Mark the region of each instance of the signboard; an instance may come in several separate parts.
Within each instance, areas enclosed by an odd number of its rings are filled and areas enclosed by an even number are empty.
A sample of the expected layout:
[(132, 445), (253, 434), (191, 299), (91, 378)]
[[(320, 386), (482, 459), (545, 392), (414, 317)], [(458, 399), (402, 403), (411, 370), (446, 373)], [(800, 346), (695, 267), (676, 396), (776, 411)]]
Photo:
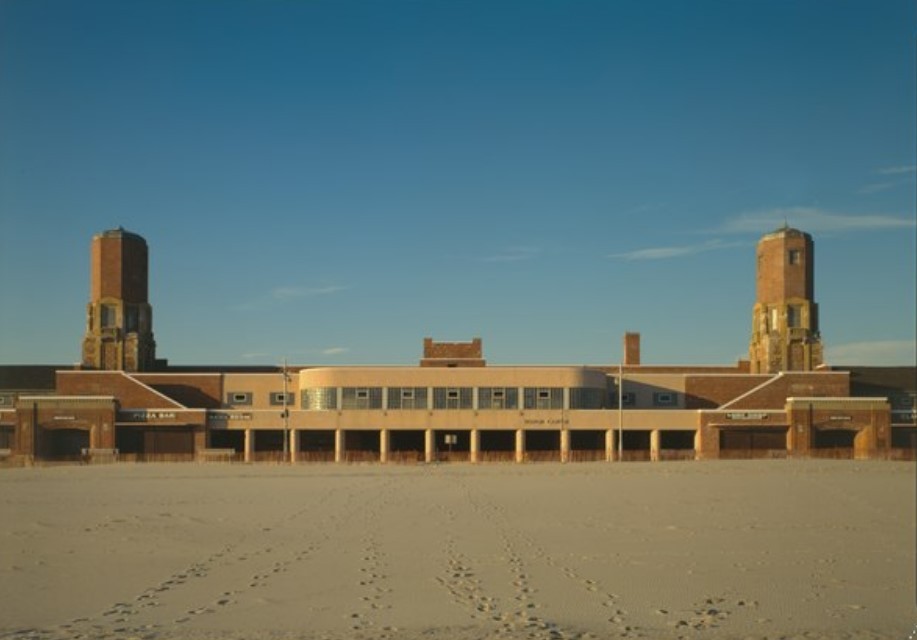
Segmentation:
[(209, 420), (226, 421), (248, 421), (252, 420), (252, 414), (247, 412), (217, 411), (208, 411), (207, 416)]
[(529, 425), (555, 425), (568, 424), (570, 420), (563, 418), (565, 419), (555, 418), (549, 419), (524, 419), (522, 424)]
[(127, 422), (146, 422), (162, 420), (176, 420), (176, 413), (171, 411), (139, 410), (126, 410), (119, 412), (118, 416), (119, 420)]
[(732, 412), (725, 415), (726, 419), (733, 420), (768, 420), (769, 414), (762, 412)]

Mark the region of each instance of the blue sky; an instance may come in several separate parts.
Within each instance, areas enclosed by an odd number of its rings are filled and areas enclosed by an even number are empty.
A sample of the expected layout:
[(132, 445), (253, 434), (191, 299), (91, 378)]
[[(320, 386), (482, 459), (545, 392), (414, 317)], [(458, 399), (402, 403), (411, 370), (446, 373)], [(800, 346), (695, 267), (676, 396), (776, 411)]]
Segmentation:
[(814, 236), (822, 335), (831, 364), (914, 364), (916, 308), (915, 7), (913, 1), (714, 0), (657, 2), (175, 0), (0, 0), (0, 364), (78, 362), (89, 291), (90, 236), (118, 225), (145, 236), (151, 247), (150, 290), (159, 357), (188, 364), (412, 364), (421, 356), (422, 339), (467, 340), (480, 335), (491, 364), (617, 363), (624, 331), (641, 331), (644, 363), (730, 363), (747, 354), (754, 294), (754, 247), (759, 236), (787, 222)]

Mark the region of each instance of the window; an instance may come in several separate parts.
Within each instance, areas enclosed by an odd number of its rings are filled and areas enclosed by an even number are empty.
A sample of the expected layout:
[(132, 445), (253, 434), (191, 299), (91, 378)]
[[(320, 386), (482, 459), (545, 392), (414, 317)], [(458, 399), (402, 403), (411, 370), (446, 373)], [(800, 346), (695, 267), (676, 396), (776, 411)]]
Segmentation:
[(104, 328), (117, 327), (117, 308), (115, 305), (107, 304), (103, 304), (101, 308), (101, 327)]
[(658, 392), (653, 394), (653, 402), (655, 406), (675, 406), (677, 403), (677, 394), (670, 392)]
[(438, 387), (433, 389), (433, 409), (471, 409), (473, 405), (472, 399), (473, 397), (472, 388), (468, 387), (452, 388), (442, 388)]
[(563, 409), (563, 388), (553, 387), (549, 388), (524, 388), (524, 409)]
[(342, 409), (382, 409), (382, 387), (376, 387), (364, 388), (346, 387), (342, 389)]
[(478, 391), (478, 405), (479, 409), (518, 409), (518, 389), (514, 387), (506, 388), (481, 387)]
[(635, 406), (636, 402), (636, 398), (635, 393), (631, 392), (624, 392), (621, 397), (623, 406)]
[(274, 406), (292, 405), (294, 402), (294, 397), (292, 393), (288, 392), (287, 393), (281, 392), (272, 392), (270, 395), (270, 404)]
[(135, 307), (127, 307), (125, 310), (125, 332), (138, 332), (139, 318), (138, 309)]
[(323, 388), (310, 388), (302, 391), (302, 408), (308, 410), (333, 410), (337, 408), (337, 388), (331, 387)]
[(787, 326), (792, 328), (802, 327), (802, 307), (798, 305), (789, 305), (787, 309)]
[(227, 395), (227, 404), (234, 405), (252, 405), (252, 392), (229, 392)]
[(597, 388), (570, 388), (570, 409), (601, 409), (605, 406), (606, 390)]
[(798, 249), (790, 249), (788, 252), (788, 263), (791, 265), (797, 265), (801, 264), (801, 251)]
[(427, 409), (427, 387), (390, 387), (387, 392), (388, 398), (387, 408), (391, 409)]

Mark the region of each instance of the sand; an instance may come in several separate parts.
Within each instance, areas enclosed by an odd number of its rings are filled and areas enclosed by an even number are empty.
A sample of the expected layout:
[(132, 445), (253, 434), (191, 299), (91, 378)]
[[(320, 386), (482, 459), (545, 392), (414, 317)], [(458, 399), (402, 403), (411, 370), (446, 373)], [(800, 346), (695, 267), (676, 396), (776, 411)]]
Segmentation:
[(175, 464), (74, 466), (0, 470), (0, 638), (287, 639), (543, 639), (640, 637), (649, 638), (908, 638), (915, 628), (915, 468), (913, 463), (779, 460), (559, 465), (275, 466)]

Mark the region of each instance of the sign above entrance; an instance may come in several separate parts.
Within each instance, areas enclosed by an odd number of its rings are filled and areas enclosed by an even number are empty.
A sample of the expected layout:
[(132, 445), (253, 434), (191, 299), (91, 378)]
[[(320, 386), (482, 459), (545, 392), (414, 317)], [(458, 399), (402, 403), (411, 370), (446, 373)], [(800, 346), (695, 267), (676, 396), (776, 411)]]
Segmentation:
[(725, 415), (726, 419), (733, 420), (768, 420), (769, 414), (762, 412), (732, 412)]
[(127, 410), (119, 412), (118, 417), (119, 421), (130, 422), (148, 422), (164, 420), (176, 420), (176, 412), (164, 411), (138, 410)]
[(248, 421), (252, 420), (252, 414), (248, 412), (215, 411), (214, 411), (208, 411), (207, 416), (209, 420), (226, 421)]

